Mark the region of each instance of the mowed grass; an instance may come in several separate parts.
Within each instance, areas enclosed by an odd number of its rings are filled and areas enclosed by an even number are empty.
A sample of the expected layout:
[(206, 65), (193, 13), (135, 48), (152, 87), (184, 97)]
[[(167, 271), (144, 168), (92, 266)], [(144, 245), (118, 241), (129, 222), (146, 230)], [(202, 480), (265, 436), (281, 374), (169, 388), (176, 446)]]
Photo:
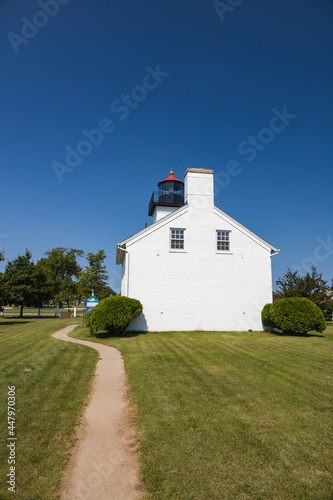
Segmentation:
[(117, 347), (124, 357), (135, 414), (135, 423), (138, 436), (142, 478), (150, 499), (333, 499), (332, 437), (333, 357), (333, 328), (332, 323), (323, 334), (292, 337), (263, 332), (243, 333), (230, 333), (214, 332), (128, 334), (118, 338), (91, 338), (87, 329), (76, 329), (72, 336), (93, 340)]
[[(0, 397), (1, 401), (0, 418), (1, 439), (0, 456), (1, 469), (0, 478), (0, 499), (16, 498), (23, 499), (52, 499), (59, 498), (61, 472), (67, 463), (74, 440), (74, 432), (90, 387), (90, 383), (99, 354), (90, 348), (53, 339), (50, 334), (70, 324), (76, 324), (78, 319), (12, 319), (0, 318)], [(9, 448), (7, 448), (9, 433), (7, 426), (7, 404), (8, 386), (15, 386), (16, 398), (15, 414), (16, 422), (16, 494), (9, 492), (7, 483), (10, 464), (8, 464)]]

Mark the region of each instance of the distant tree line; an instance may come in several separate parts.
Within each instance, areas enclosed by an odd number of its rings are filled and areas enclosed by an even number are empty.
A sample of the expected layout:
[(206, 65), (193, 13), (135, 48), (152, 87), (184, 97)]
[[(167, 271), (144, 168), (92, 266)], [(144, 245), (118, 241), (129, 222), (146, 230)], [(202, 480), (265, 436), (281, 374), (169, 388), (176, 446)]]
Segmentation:
[[(42, 307), (50, 304), (61, 307), (79, 303), (87, 299), (91, 294), (93, 289), (96, 297), (100, 299), (117, 295), (107, 283), (108, 275), (104, 262), (106, 255), (103, 249), (95, 253), (86, 253), (87, 265), (83, 268), (77, 263), (77, 257), (84, 257), (84, 251), (71, 248), (57, 247), (46, 252), (42, 258), (34, 264), (31, 253), (27, 250), (24, 255), (20, 255), (11, 261), (7, 261), (4, 272), (0, 274), (0, 308), (9, 305), (20, 307), (20, 316), (23, 316), (23, 307)], [(0, 252), (0, 262), (5, 260), (4, 252)]]

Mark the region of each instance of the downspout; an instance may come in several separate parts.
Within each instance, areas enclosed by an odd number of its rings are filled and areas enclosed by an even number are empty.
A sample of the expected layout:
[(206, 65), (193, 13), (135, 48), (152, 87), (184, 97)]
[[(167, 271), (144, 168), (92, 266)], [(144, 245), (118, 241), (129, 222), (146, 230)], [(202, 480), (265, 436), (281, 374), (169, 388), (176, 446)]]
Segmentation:
[[(280, 249), (277, 250), (277, 251), (270, 254), (270, 257), (277, 255), (279, 253)], [(273, 301), (273, 295), (274, 291), (273, 290), (273, 286), (272, 289), (272, 303)], [(271, 282), (272, 280), (272, 264), (271, 266)]]
[(127, 295), (125, 296), (129, 297), (129, 275), (130, 259), (130, 255), (127, 250), (126, 250), (122, 247), (117, 244), (117, 248), (121, 251), (123, 251), (126, 255), (127, 253), (127, 293), (126, 291)]

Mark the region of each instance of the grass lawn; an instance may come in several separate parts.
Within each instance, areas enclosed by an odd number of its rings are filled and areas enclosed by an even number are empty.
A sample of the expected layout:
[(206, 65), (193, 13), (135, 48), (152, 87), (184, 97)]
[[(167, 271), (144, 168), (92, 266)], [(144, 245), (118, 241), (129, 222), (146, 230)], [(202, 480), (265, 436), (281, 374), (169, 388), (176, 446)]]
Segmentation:
[[(332, 439), (333, 359), (333, 324), (323, 334), (300, 337), (283, 336), (270, 333), (233, 333), (213, 332), (129, 334), (118, 338), (99, 338), (95, 340), (118, 348), (123, 354), (136, 413), (135, 421), (138, 434), (142, 476), (149, 498), (164, 499), (333, 499)], [(80, 328), (73, 333), (74, 337), (92, 340), (87, 329)]]
[[(56, 340), (51, 337), (52, 333), (70, 324), (78, 323), (77, 319), (36, 318), (32, 319), (18, 319), (0, 318), (0, 397), (1, 401), (0, 414), (1, 443), (0, 452), (0, 499), (18, 498), (22, 500), (35, 499), (49, 500), (59, 498), (60, 475), (70, 455), (70, 448), (74, 441), (73, 434), (75, 426), (82, 411), (82, 406), (90, 389), (90, 382), (99, 354), (90, 348)], [(16, 403), (15, 408), (16, 464), (16, 494), (9, 492), (7, 483), (9, 470), (8, 458), (10, 451), (7, 447), (9, 433), (7, 421), (7, 406), (8, 386), (15, 386)]]

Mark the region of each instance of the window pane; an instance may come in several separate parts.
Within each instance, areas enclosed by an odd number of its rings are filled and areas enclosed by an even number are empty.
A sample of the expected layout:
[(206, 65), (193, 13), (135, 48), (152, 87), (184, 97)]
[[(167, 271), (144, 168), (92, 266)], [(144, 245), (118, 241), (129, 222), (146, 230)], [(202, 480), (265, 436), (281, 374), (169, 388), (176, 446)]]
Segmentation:
[(183, 249), (184, 247), (184, 241), (180, 240), (172, 240), (171, 243), (171, 248), (174, 249)]
[(182, 229), (171, 229), (171, 249), (184, 249), (184, 230)]
[(228, 251), (230, 251), (230, 241), (229, 236), (230, 232), (228, 231), (217, 231), (217, 250)]
[(224, 242), (218, 241), (217, 244), (217, 250), (220, 250), (229, 251), (229, 242)]

